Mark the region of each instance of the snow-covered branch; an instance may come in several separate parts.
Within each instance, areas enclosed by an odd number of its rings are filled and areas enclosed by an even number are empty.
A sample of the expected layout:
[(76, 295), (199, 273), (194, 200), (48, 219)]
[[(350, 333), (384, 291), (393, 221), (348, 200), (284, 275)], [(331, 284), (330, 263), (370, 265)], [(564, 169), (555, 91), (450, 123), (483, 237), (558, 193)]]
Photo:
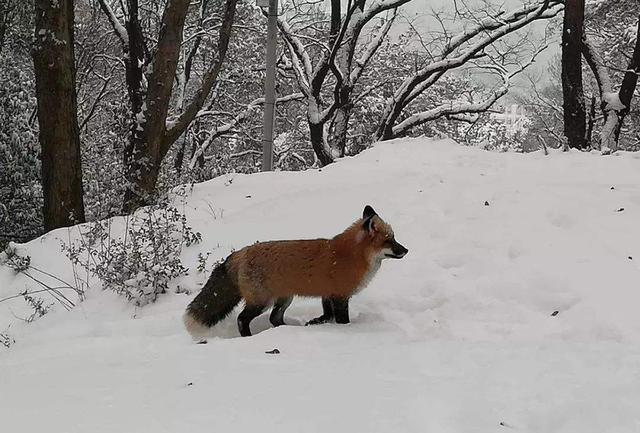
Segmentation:
[(297, 82), (300, 89), (305, 95), (309, 96), (310, 90), (309, 79), (305, 69), (298, 56), (297, 57), (294, 53), (295, 48), (291, 44), (288, 39), (285, 38), (285, 41), (289, 50), (292, 54), (291, 63), (292, 68), (296, 77)]
[(407, 3), (412, 0), (384, 0), (375, 2), (366, 10), (362, 18), (364, 22), (363, 21), (363, 25), (367, 23), (376, 16), (385, 11), (398, 8), (403, 5)]
[(129, 45), (129, 40), (127, 32), (124, 26), (117, 17), (113, 9), (109, 3), (105, 0), (98, 0), (101, 8), (107, 17), (116, 34), (125, 47)]
[(284, 19), (283, 17), (279, 16), (277, 21), (280, 32), (285, 40), (292, 55), (295, 68), (296, 62), (301, 72), (305, 72), (301, 76), (306, 87), (308, 88), (313, 71), (313, 69), (310, 57), (306, 49), (298, 37), (294, 34), (289, 25)]
[(353, 84), (357, 81), (365, 68), (388, 34), (397, 16), (397, 9), (394, 9), (391, 17), (387, 20), (367, 46), (361, 56), (355, 60), (355, 65), (351, 71), (350, 80)]

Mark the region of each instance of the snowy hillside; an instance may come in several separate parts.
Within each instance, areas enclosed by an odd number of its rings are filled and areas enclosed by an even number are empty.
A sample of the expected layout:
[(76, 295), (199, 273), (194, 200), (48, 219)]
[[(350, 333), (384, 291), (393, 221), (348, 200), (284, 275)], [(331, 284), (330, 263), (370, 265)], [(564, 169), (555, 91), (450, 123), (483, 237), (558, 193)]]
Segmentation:
[[(114, 294), (94, 288), (79, 306), (67, 313), (61, 307), (28, 325), (15, 318), (24, 312), (24, 300), (0, 303), (0, 332), (7, 329), (17, 342), (9, 349), (0, 348), (0, 429), (7, 432), (90, 433), (185, 432), (448, 432), (615, 433), (640, 431), (640, 154), (622, 154), (608, 157), (577, 152), (527, 155), (490, 153), (444, 141), (417, 139), (382, 143), (354, 158), (347, 158), (324, 169), (305, 172), (226, 176), (195, 186), (185, 209), (191, 225), (203, 235), (203, 243), (186, 248), (182, 258), (192, 271), (175, 283), (192, 291), (190, 295), (169, 293), (150, 306), (138, 309)], [(320, 301), (296, 299), (284, 318), (290, 326), (271, 329), (265, 314), (253, 322), (254, 337), (239, 339), (235, 324), (236, 312), (215, 329), (215, 337), (205, 345), (194, 345), (182, 327), (181, 314), (208, 276), (195, 271), (198, 253), (212, 252), (209, 264), (233, 250), (258, 240), (333, 236), (359, 217), (365, 204), (371, 204), (394, 228), (397, 240), (410, 250), (403, 260), (387, 260), (370, 286), (351, 300), (351, 325), (297, 326), (320, 313)], [(59, 246), (69, 236), (66, 228), (18, 247), (19, 253), (30, 255), (33, 265), (66, 280), (73, 280), (72, 268)], [(4, 266), (0, 270), (0, 299), (38, 285)], [(276, 347), (280, 354), (265, 354)]]

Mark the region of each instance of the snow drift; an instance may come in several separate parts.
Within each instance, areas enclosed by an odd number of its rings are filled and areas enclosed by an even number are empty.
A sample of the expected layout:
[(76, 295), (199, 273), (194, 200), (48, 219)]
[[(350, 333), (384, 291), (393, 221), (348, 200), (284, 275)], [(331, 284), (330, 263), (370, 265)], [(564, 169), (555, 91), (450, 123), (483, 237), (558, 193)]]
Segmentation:
[[(10, 349), (0, 351), (0, 427), (9, 432), (208, 432), (212, 431), (347, 432), (638, 432), (640, 423), (640, 155), (623, 153), (608, 157), (576, 152), (526, 155), (489, 153), (450, 142), (415, 139), (382, 143), (354, 158), (347, 158), (319, 171), (226, 176), (195, 186), (184, 207), (191, 225), (203, 235), (203, 243), (185, 249), (182, 258), (192, 271), (173, 284), (192, 291), (190, 295), (169, 293), (152, 305), (138, 309), (111, 293), (94, 288), (73, 311), (55, 311), (29, 325), (20, 323), (21, 301), (0, 304), (0, 331), (8, 328), (17, 341)], [(296, 299), (284, 318), (290, 326), (270, 329), (266, 314), (252, 322), (253, 338), (236, 338), (235, 313), (217, 327), (208, 345), (194, 345), (182, 327), (181, 314), (209, 274), (195, 272), (198, 253), (213, 252), (208, 264), (255, 240), (333, 236), (357, 218), (365, 204), (371, 204), (394, 228), (397, 239), (411, 251), (402, 261), (385, 261), (373, 283), (351, 301), (351, 325), (297, 326), (320, 313), (320, 301)], [(64, 279), (73, 279), (71, 266), (59, 247), (69, 234), (65, 228), (18, 247), (19, 253), (31, 255), (33, 264)], [(0, 267), (0, 298), (34, 287), (34, 283)], [(264, 353), (277, 347), (279, 354)]]

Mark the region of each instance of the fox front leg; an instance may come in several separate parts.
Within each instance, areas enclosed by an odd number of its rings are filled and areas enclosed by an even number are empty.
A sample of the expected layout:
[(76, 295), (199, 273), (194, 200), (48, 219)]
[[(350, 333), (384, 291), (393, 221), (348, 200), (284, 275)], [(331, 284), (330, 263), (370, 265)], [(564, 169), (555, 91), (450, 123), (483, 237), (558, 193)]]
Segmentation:
[(307, 322), (306, 325), (313, 325), (326, 323), (333, 320), (334, 316), (333, 303), (330, 297), (323, 297), (322, 300), (323, 313), (322, 315)]

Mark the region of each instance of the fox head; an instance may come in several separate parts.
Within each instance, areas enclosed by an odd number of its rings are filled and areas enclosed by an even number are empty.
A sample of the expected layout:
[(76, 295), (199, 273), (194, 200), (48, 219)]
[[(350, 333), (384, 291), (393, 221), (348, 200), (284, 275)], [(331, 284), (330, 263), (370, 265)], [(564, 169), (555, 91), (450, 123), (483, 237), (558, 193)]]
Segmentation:
[(390, 225), (383, 221), (371, 206), (366, 205), (363, 212), (361, 231), (362, 229), (364, 233), (364, 238), (368, 240), (372, 248), (376, 253), (376, 258), (380, 259), (391, 258), (399, 259), (404, 257), (408, 251), (406, 248), (395, 240), (394, 233)]

